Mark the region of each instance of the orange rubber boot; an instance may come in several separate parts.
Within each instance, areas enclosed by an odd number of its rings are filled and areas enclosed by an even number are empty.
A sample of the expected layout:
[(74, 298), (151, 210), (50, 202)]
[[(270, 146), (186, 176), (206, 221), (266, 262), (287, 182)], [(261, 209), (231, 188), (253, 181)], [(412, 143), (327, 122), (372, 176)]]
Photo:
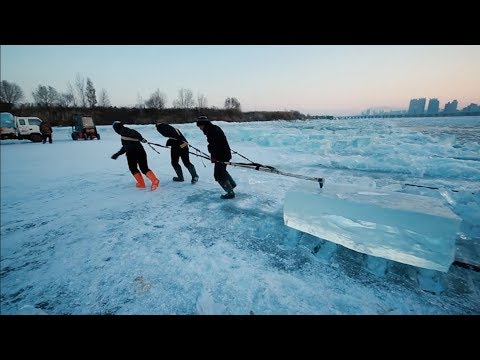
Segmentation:
[(145, 175), (149, 178), (152, 183), (151, 185), (151, 189), (152, 191), (157, 189), (160, 183), (160, 181), (150, 169)]
[(137, 181), (136, 186), (138, 188), (144, 188), (146, 187), (145, 182), (141, 173), (135, 173), (134, 176)]

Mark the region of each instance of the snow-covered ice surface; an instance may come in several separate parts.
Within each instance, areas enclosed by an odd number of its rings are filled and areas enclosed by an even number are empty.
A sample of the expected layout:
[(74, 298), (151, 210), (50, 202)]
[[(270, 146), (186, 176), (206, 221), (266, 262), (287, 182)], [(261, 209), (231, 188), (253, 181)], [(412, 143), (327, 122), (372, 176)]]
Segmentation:
[[(454, 266), (440, 276), (445, 290), (437, 294), (422, 290), (416, 267), (388, 260), (388, 272), (382, 273), (382, 262), (342, 246), (328, 247), (322, 239), (290, 228), (283, 223), (284, 199), (289, 190), (305, 186), (310, 181), (237, 167), (227, 167), (237, 184), (235, 200), (222, 200), (223, 189), (213, 180), (213, 164), (192, 155), (191, 160), (200, 176), (198, 184), (173, 182), (169, 149), (155, 147), (159, 154), (145, 144), (150, 167), (160, 179), (160, 187), (155, 191), (136, 189), (124, 156), (112, 161), (109, 156), (120, 148), (120, 139), (110, 126), (98, 126), (102, 140), (71, 141), (71, 128), (54, 128), (53, 144), (32, 143), (28, 141), (6, 140), (1, 141), (1, 314), (353, 314), (480, 314), (480, 272)], [(325, 178), (325, 183), (401, 192), (437, 198), (462, 220), (458, 240), (468, 244), (478, 243), (480, 234), (480, 117), (456, 117), (451, 118), (380, 119), (376, 120), (323, 120), (234, 123), (216, 122), (223, 129), (233, 150), (252, 160), (287, 172)], [(206, 137), (192, 122), (177, 125), (192, 145), (206, 152)], [(166, 140), (150, 125), (133, 125), (148, 141), (164, 144)], [(440, 190), (409, 186), (405, 183), (436, 187)], [(245, 162), (244, 158), (234, 154), (232, 161)]]

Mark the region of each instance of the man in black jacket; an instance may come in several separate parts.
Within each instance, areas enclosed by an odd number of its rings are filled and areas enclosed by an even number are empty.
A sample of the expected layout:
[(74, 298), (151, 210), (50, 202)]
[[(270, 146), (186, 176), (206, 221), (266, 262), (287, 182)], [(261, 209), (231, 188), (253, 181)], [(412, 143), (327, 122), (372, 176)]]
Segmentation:
[(170, 138), (166, 141), (166, 146), (171, 146), (171, 164), (177, 175), (177, 177), (173, 177), (173, 181), (183, 182), (184, 180), (182, 169), (179, 163), (179, 159), (181, 158), (184, 165), (188, 170), (192, 176), (191, 183), (194, 184), (199, 180), (194, 166), (189, 159), (189, 147), (187, 141), (179, 129), (167, 124), (160, 123), (155, 125), (157, 130), (162, 136)]
[(236, 196), (233, 190), (236, 186), (236, 184), (226, 169), (227, 164), (225, 162), (230, 161), (232, 157), (230, 148), (228, 142), (224, 133), (220, 127), (211, 123), (206, 116), (201, 115), (197, 119), (197, 125), (203, 132), (206, 135), (208, 143), (208, 150), (211, 155), (211, 162), (214, 163), (214, 178), (227, 193), (221, 196), (222, 199), (232, 199)]
[(122, 148), (110, 157), (115, 160), (122, 154), (126, 154), (129, 169), (137, 181), (136, 187), (141, 188), (145, 188), (145, 182), (138, 168), (139, 167), (141, 171), (151, 182), (151, 190), (154, 190), (158, 188), (160, 181), (148, 166), (146, 153), (141, 143), (142, 142), (147, 142), (139, 132), (124, 126), (120, 121), (115, 121), (113, 124), (113, 128), (121, 137)]

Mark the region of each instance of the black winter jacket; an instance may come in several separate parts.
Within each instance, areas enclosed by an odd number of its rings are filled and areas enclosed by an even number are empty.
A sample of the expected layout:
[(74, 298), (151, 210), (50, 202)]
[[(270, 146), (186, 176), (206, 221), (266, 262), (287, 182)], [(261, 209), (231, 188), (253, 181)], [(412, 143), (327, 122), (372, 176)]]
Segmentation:
[(137, 131), (133, 129), (127, 127), (123, 127), (116, 132), (121, 136), (122, 148), (115, 154), (121, 155), (127, 152), (138, 150), (144, 150), (142, 145), (140, 141), (143, 139), (142, 135)]
[(156, 127), (158, 132), (165, 137), (169, 138), (166, 143), (166, 146), (171, 146), (172, 148), (183, 149), (188, 147), (188, 143), (186, 139), (180, 131), (176, 128), (170, 125), (166, 124), (157, 124)]
[(207, 138), (208, 144), (208, 150), (214, 160), (223, 161), (230, 161), (232, 157), (230, 148), (228, 142), (224, 133), (220, 127), (209, 122), (207, 122), (203, 128), (203, 131)]

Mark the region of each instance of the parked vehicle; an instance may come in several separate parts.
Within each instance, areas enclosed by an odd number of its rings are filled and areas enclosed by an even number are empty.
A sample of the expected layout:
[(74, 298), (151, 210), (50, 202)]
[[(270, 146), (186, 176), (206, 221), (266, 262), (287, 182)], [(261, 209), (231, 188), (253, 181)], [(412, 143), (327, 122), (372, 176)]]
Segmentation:
[(73, 140), (83, 139), (85, 140), (97, 138), (100, 141), (100, 135), (97, 130), (94, 122), (91, 116), (86, 115), (82, 114), (74, 114), (73, 118), (72, 133), (71, 135)]
[(42, 135), (40, 129), (40, 124), (43, 122), (40, 118), (32, 116), (24, 117), (19, 117), (7, 112), (2, 112), (0, 115), (0, 137), (2, 140), (7, 139), (29, 140), (33, 142), (42, 142)]

